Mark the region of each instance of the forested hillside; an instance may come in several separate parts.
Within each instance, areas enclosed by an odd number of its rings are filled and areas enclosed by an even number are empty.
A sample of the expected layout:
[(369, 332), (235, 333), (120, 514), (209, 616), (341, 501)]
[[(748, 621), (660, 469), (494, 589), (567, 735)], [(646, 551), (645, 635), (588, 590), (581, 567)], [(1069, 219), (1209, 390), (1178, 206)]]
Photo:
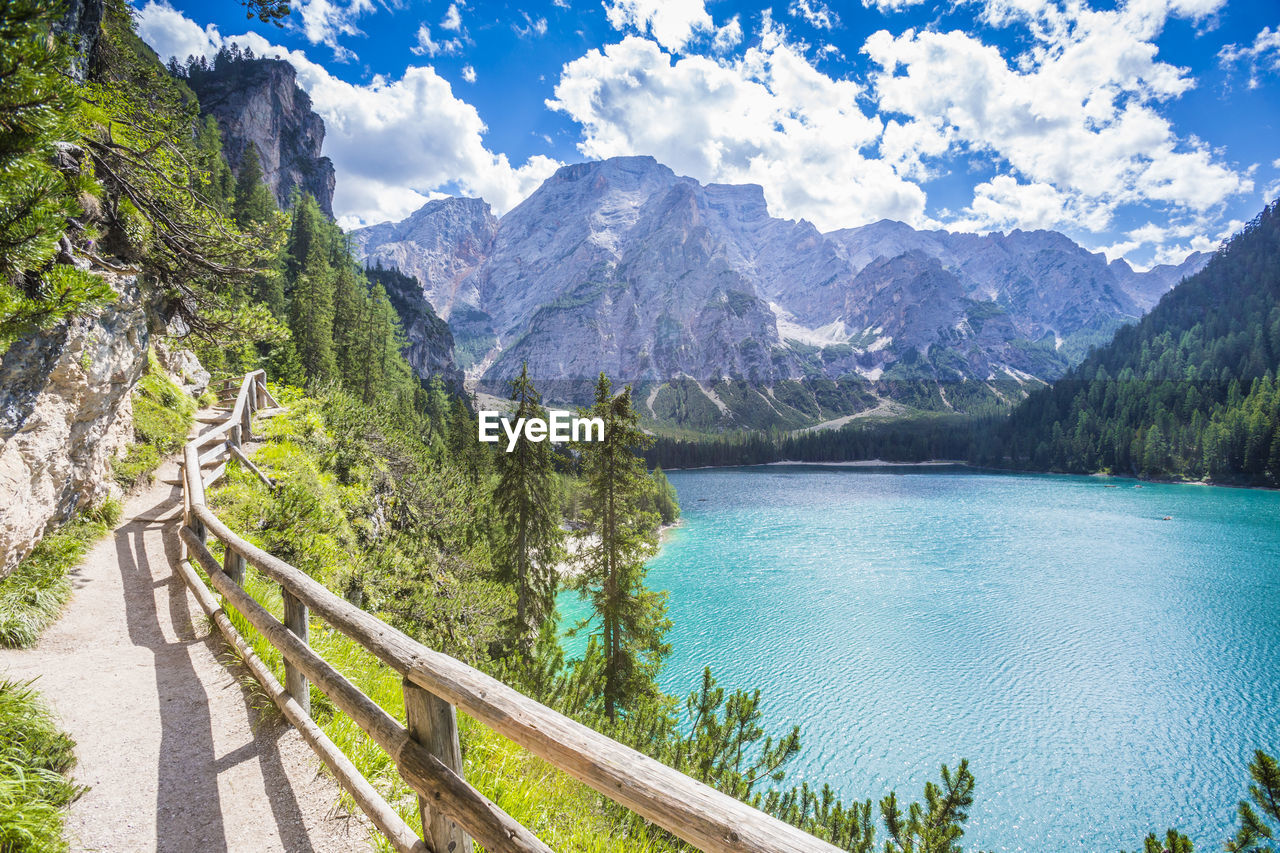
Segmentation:
[(1002, 435), (1006, 463), (1016, 467), (1082, 472), (1109, 470), (1116, 473), (1268, 485), (1280, 484), (1280, 394), (1276, 376), (1280, 363), (1280, 204), (1271, 204), (1214, 256), (1205, 268), (1176, 287), (1141, 321), (1118, 331), (1110, 344), (1096, 351), (1054, 386), (1037, 392), (1014, 411)]
[(1280, 204), (1272, 204), (1215, 254), (1204, 269), (1175, 286), (1142, 321), (1119, 329), (1110, 343), (1091, 352), (1084, 362), (1057, 382), (1034, 392), (1006, 417), (997, 413), (921, 416), (906, 420), (857, 419), (839, 429), (807, 432), (741, 433), (690, 440), (660, 437), (648, 454), (649, 461), (669, 468), (764, 463), (785, 460), (820, 462), (879, 458), (890, 461), (959, 460), (990, 467), (1082, 473), (1105, 471), (1125, 475), (1271, 486), (1280, 484)]
[[(668, 648), (664, 596), (645, 586), (645, 562), (656, 551), (659, 523), (678, 512), (669, 484), (634, 453), (646, 443), (630, 393), (600, 375), (591, 412), (606, 422), (605, 438), (561, 455), (526, 439), (509, 455), (479, 442), (470, 406), (440, 379), (420, 380), (403, 356), (407, 341), (379, 274), (366, 275), (352, 256), (345, 237), (308, 194), (294, 194), (283, 211), (266, 185), (253, 147), (230, 169), (215, 121), (204, 118), (179, 68), (166, 69), (136, 35), (128, 6), (111, 0), (83, 84), (64, 75), (72, 51), (52, 37), (53, 12), (39, 2), (0, 3), (0, 27), (26, 53), (6, 60), (0, 131), (0, 236), (8, 245), (0, 272), (0, 349), (119, 299), (105, 274), (126, 275), (145, 295), (157, 334), (195, 350), (207, 367), (223, 377), (263, 368), (290, 409), (273, 424), (256, 459), (279, 483), (270, 491), (234, 471), (211, 498), (237, 528), (356, 603), (442, 651), (496, 674), (542, 701), (735, 796), (852, 850), (870, 850), (883, 823), (892, 850), (917, 849), (927, 838), (949, 844), (960, 837), (975, 783), (965, 764), (928, 788), (923, 809), (887, 797), (876, 819), (870, 799), (844, 806), (831, 790), (786, 784), (786, 763), (800, 748), (800, 732), (780, 720), (766, 728), (758, 690), (724, 690), (710, 674), (688, 698), (665, 694), (656, 680)], [(679, 850), (680, 842), (579, 786), (547, 779), (547, 770), (474, 728), (464, 741), (476, 784), (552, 837), (558, 850)], [(575, 629), (591, 638), (582, 659), (565, 660), (553, 600), (566, 583), (589, 601), (591, 617)], [(370, 760), (349, 720), (321, 703), (315, 713), (362, 762)], [(526, 377), (511, 386), (514, 408), (539, 414), (540, 395)], [(0, 765), (0, 791), (20, 790), (23, 767)], [(398, 679), (382, 692), (371, 686), (386, 672), (363, 672), (371, 696), (400, 696)], [(273, 607), (278, 594), (251, 573), (245, 583)], [(365, 767), (394, 794), (394, 773)], [(576, 538), (572, 574), (564, 574), (568, 537)], [(46, 829), (58, 812), (44, 807)]]

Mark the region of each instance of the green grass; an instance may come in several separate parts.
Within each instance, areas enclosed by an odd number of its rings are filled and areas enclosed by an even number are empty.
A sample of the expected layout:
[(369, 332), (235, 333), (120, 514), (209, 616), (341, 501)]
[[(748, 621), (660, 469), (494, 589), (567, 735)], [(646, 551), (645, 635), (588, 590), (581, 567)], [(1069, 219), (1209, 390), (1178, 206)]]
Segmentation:
[[(352, 501), (351, 486), (339, 486), (301, 435), (311, 434), (310, 443), (324, 442), (315, 432), (325, 429), (316, 412), (292, 394), (274, 393), (277, 398), (288, 401), (290, 411), (263, 424), (270, 441), (257, 451), (255, 461), (282, 484), (274, 495), (236, 463), (229, 464), (226, 479), (208, 495), (212, 507), (238, 533), (263, 548), (285, 537), (292, 543), (289, 560), (338, 592), (348, 567), (351, 534), (342, 509)], [(469, 782), (555, 850), (588, 853), (670, 853), (678, 848), (662, 834), (603, 799), (600, 795), (465, 715), (458, 715), (465, 776)], [(412, 827), (421, 828), (415, 794), (401, 780), (390, 758), (348, 717), (312, 687), (312, 714), (321, 728)], [(357, 643), (313, 618), (309, 626), (309, 643), (325, 659), (390, 714), (405, 722), (400, 676), (374, 658)], [(233, 608), (228, 608), (233, 623), (279, 680), (284, 681), (283, 659)], [(282, 615), (280, 588), (249, 567), (244, 588), (279, 619)], [(303, 514), (290, 505), (296, 485), (311, 496)], [(372, 839), (379, 850), (391, 849), (379, 834)], [(262, 698), (263, 710), (274, 713), (268, 699)], [(344, 804), (353, 811), (356, 805), (344, 796)], [(212, 548), (221, 559), (221, 547), (215, 542)]]
[(160, 463), (164, 456), (177, 452), (182, 446), (193, 422), (197, 404), (195, 400), (167, 376), (156, 360), (154, 353), (149, 353), (147, 371), (138, 382), (132, 394), (135, 440), (123, 456), (113, 461), (114, 478), (127, 490), (141, 482), (150, 482), (152, 472)]
[(108, 500), (98, 507), (83, 513), (56, 531), (45, 536), (11, 574), (0, 581), (0, 647), (23, 648), (34, 645), (45, 628), (57, 619), (70, 595), (71, 586), (66, 573), (78, 563), (92, 543), (112, 529), (119, 520), (120, 504), (113, 500)]
[(75, 765), (74, 742), (60, 730), (29, 683), (0, 680), (0, 851), (7, 853), (52, 853), (68, 849), (62, 835), (65, 808), (83, 790), (64, 775)]

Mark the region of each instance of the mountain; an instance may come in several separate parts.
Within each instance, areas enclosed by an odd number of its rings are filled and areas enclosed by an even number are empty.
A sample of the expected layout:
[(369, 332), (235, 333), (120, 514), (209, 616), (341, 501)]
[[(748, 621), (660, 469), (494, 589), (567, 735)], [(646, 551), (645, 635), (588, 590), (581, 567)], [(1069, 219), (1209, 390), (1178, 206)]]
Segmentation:
[(1001, 442), (1006, 461), (1020, 467), (1081, 472), (1108, 470), (1118, 473), (1267, 485), (1280, 485), (1280, 247), (1280, 202), (1268, 207), (1208, 261), (1202, 270), (1179, 283), (1137, 324), (1120, 329), (1109, 344), (1096, 350), (1052, 387), (1034, 393), (1013, 411)]
[(448, 390), (460, 395), (465, 393), (462, 371), (457, 367), (454, 356), (455, 343), (448, 324), (436, 314), (415, 278), (396, 269), (376, 264), (365, 271), (370, 282), (382, 285), (401, 322), (406, 344), (401, 351), (416, 375), (424, 379), (438, 376)]
[(224, 48), (211, 64), (202, 60), (186, 68), (186, 82), (199, 99), (201, 115), (214, 115), (221, 130), (224, 156), (237, 174), (250, 142), (258, 151), (265, 180), (280, 207), (289, 207), (295, 190), (311, 194), (331, 219), (335, 176), (331, 160), (321, 155), (325, 131), (323, 120), (313, 111), (310, 97), (297, 85), (295, 69), (287, 61), (247, 56)]
[[(433, 200), (405, 221), (356, 230), (351, 239), (366, 262), (392, 265), (415, 276), (458, 340), (460, 361), (480, 387), (499, 393), (525, 362), (550, 399), (576, 401), (599, 370), (636, 386), (648, 415), (700, 428), (806, 424), (859, 412), (887, 397), (915, 406), (947, 409), (1017, 399), (1028, 388), (1060, 375), (1123, 324), (1137, 319), (1163, 290), (1204, 262), (1193, 256), (1183, 266), (1142, 273), (1085, 250), (1058, 232), (1042, 231), (981, 235), (918, 230), (891, 220), (823, 235), (811, 223), (771, 217), (759, 185), (702, 185), (646, 157), (624, 157), (563, 167), (496, 224), (479, 199)], [(977, 392), (922, 391), (920, 384), (976, 383)]]
[(464, 289), (463, 284), (491, 251), (499, 223), (486, 202), (474, 198), (447, 198), (429, 202), (400, 223), (383, 223), (351, 232), (352, 249), (370, 267), (380, 265), (390, 269), (396, 269), (419, 280), (421, 292), (442, 318), (451, 319), (456, 307), (460, 309), (459, 320), (464, 320), (470, 308), (479, 302), (472, 285)]

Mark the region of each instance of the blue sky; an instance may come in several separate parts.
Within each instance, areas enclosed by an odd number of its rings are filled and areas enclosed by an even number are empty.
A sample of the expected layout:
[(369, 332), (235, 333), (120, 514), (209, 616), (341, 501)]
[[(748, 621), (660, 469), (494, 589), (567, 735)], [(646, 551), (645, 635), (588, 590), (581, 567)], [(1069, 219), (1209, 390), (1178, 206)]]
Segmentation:
[(733, 0), (555, 0), (522, 4), (445, 0), (302, 0), (282, 28), (247, 20), (239, 2), (135, 0), (141, 35), (163, 55), (211, 54), (231, 41), (292, 61), (328, 128), (325, 150), (338, 170), (335, 212), (346, 227), (401, 217), (441, 194), (481, 195), (501, 214), (518, 203), (561, 164), (624, 154), (647, 154), (702, 182), (761, 183), (773, 215), (807, 219), (825, 231), (893, 217), (921, 227), (979, 231), (1055, 227), (1086, 246), (1141, 265), (1178, 259), (1192, 248), (1211, 248), (1280, 192), (1280, 4), (1239, 0), (1144, 0), (1091, 4), (1074, 0), (978, 0), (950, 5), (908, 0), (737, 2)]

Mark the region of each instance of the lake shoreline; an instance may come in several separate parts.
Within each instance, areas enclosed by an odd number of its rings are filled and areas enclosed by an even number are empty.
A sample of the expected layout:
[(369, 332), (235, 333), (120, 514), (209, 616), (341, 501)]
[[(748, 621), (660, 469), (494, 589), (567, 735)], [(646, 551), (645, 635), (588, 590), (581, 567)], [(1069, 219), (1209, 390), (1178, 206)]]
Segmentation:
[(1272, 486), (1217, 482), (1205, 479), (1195, 480), (1141, 477), (1130, 474), (1118, 474), (1099, 471), (1086, 474), (1028, 469), (998, 468), (978, 465), (962, 460), (949, 460), (941, 459), (907, 462), (874, 459), (869, 460), (819, 461), (784, 460), (736, 465), (713, 465), (684, 468), (665, 468), (667, 472), (787, 466), (851, 468), (894, 468), (915, 469), (938, 468), (964, 468), (974, 472), (998, 474), (1023, 474), (1073, 477), (1077, 476), (1129, 480), (1142, 484), (1180, 485), (1273, 492), (1280, 491), (1280, 486)]

